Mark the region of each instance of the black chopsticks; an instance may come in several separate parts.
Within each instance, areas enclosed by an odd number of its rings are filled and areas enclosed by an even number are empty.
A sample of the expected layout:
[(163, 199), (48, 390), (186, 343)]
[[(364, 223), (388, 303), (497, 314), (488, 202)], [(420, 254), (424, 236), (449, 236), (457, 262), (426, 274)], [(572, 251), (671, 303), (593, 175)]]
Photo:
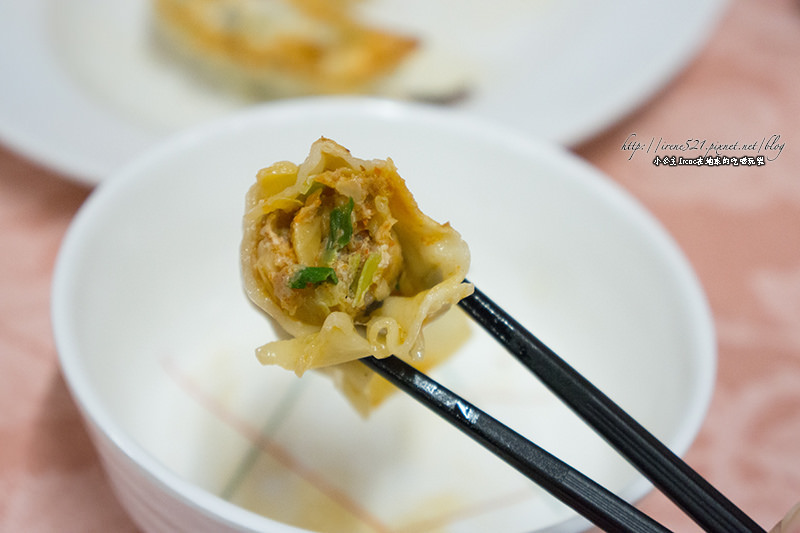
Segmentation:
[(540, 380), (669, 498), (706, 531), (714, 533), (756, 532), (763, 533), (763, 529), (616, 404), (484, 294), (476, 288), (473, 294), (458, 303), (462, 308), (524, 365), (530, 369)]
[(603, 530), (625, 533), (661, 533), (669, 531), (642, 512), (560, 460), (403, 361), (393, 356), (381, 359), (371, 357), (360, 359), (363, 363), (441, 416), (466, 434), (525, 475)]
[[(709, 533), (765, 533), (763, 529), (617, 405), (477, 288), (473, 294), (459, 302), (459, 306), (541, 380), (544, 384), (699, 525)], [(451, 423), (599, 527), (607, 531), (638, 532), (669, 531), (656, 522), (583, 475), (404, 362), (394, 357), (379, 359), (367, 357), (362, 362)]]

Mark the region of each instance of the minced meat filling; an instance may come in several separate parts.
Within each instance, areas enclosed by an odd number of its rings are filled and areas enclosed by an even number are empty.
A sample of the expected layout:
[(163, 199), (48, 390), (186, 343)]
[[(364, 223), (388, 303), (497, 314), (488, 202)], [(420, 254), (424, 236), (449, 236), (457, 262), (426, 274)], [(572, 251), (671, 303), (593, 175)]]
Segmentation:
[(387, 197), (367, 190), (355, 188), (351, 177), (347, 189), (359, 198), (358, 202), (329, 186), (315, 184), (303, 200), (304, 204), (292, 212), (276, 210), (263, 217), (258, 248), (258, 263), (260, 275), (272, 286), (275, 297), (281, 308), (291, 315), (320, 324), (331, 311), (342, 311), (355, 318), (357, 323), (373, 308), (393, 292), (403, 267), (401, 248), (393, 229), (395, 221), (389, 211)]

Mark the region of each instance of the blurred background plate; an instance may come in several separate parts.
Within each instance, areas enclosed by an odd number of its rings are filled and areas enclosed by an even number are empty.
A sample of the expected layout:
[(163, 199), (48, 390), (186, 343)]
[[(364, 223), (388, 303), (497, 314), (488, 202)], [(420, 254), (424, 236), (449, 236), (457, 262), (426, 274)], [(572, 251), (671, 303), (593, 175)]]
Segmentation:
[[(597, 132), (640, 105), (677, 73), (707, 39), (726, 2), (722, 0), (678, 0), (667, 4), (620, 0), (599, 3), (576, 0), (501, 0), (493, 2), (474, 0), (374, 0), (363, 3), (364, 16), (381, 24), (416, 35), (447, 57), (447, 65), (465, 69), (470, 88), (466, 97), (451, 105), (510, 124), (536, 137), (573, 145)], [(76, 179), (95, 185), (123, 162), (174, 131), (239, 109), (252, 103), (198, 85), (160, 57), (152, 45), (147, 0), (7, 0), (0, 5), (0, 76), (0, 139), (27, 156)]]

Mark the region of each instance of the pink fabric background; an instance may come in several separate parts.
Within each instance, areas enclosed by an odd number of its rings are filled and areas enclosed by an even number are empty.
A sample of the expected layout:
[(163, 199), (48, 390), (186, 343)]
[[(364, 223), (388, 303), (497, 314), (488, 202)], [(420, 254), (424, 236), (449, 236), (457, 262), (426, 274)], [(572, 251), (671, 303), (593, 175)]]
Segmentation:
[[(735, 1), (692, 64), (643, 107), (574, 151), (610, 175), (646, 205), (674, 236), (694, 266), (709, 297), (718, 333), (719, 376), (709, 415), (686, 460), (767, 529), (800, 498), (800, 3), (792, 0), (748, 1)], [(58, 368), (49, 315), (50, 284), (55, 257), (64, 231), (89, 190), (0, 147), (0, 392), (0, 532), (48, 532), (137, 531), (111, 492)], [(677, 143), (696, 138), (710, 143), (755, 142), (778, 134), (784, 146), (780, 156), (760, 167), (676, 168), (652, 165), (653, 154), (631, 153), (620, 148), (632, 132), (645, 144), (652, 138)], [(659, 493), (651, 493), (640, 506), (676, 531), (697, 531), (696, 527)]]

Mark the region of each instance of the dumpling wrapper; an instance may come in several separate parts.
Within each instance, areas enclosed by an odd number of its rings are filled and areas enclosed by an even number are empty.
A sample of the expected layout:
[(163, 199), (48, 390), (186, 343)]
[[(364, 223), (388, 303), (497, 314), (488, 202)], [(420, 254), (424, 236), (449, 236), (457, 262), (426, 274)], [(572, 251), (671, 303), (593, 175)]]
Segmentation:
[[(282, 161), (259, 171), (256, 182), (247, 193), (241, 259), (245, 291), (251, 300), (275, 320), (292, 338), (269, 342), (255, 351), (261, 364), (276, 364), (299, 375), (316, 368), (329, 374), (355, 407), (364, 414), (383, 400), (389, 392), (382, 379), (356, 360), (371, 355), (381, 358), (394, 355), (426, 371), (454, 351), (453, 338), (465, 339), (468, 332), (462, 315), (455, 309), (432, 330), (439, 330), (438, 337), (451, 339), (448, 347), (426, 354), (423, 328), (473, 291), (472, 285), (464, 281), (470, 262), (468, 246), (448, 223), (441, 224), (422, 213), (391, 160), (364, 160), (353, 157), (349, 151), (333, 141), (322, 137), (311, 146), (309, 157), (300, 165)], [(332, 211), (345, 212), (350, 198), (352, 232), (348, 242), (331, 252), (329, 248), (337, 228)], [(300, 271), (308, 266), (328, 268), (335, 273), (335, 284), (330, 278), (294, 289), (289, 287)]]

